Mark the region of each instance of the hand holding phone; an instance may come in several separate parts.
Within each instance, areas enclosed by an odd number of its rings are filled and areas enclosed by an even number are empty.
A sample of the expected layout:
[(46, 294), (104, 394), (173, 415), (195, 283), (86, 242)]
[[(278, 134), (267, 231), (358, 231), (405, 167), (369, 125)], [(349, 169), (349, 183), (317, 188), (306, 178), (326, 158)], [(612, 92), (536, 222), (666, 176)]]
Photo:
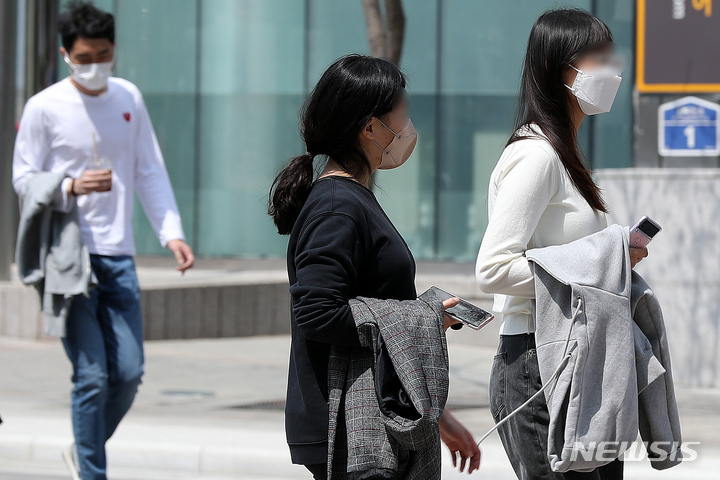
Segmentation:
[(661, 226), (647, 216), (643, 216), (630, 230), (630, 245), (631, 247), (640, 249), (646, 247), (654, 237), (658, 233), (662, 230)]
[(630, 246), (629, 251), (631, 266), (633, 268), (648, 255), (647, 246), (657, 233), (663, 229), (658, 224), (645, 215), (630, 229)]
[(460, 330), (464, 324), (451, 315), (446, 312), (449, 308), (455, 307), (459, 302), (459, 298), (455, 297), (443, 301), (444, 315), (444, 328), (447, 332), (448, 328), (455, 330)]
[(419, 296), (419, 299), (428, 301), (433, 300), (438, 300), (445, 301), (451, 299), (456, 298), (460, 301), (454, 306), (445, 309), (445, 313), (449, 316), (476, 330), (479, 330), (493, 319), (494, 315), (470, 303), (435, 286), (433, 286)]

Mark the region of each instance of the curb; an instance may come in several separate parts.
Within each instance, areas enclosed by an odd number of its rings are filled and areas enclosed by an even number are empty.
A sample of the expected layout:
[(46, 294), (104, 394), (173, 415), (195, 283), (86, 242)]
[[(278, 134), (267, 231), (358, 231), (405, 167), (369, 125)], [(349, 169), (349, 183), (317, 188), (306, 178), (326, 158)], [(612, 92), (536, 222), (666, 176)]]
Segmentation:
[[(170, 438), (167, 443), (161, 444), (150, 441), (141, 441), (135, 442), (110, 439), (106, 448), (109, 463), (112, 467), (203, 474), (237, 474), (265, 476), (269, 474), (268, 465), (273, 465), (273, 474), (286, 472), (289, 476), (297, 472), (297, 466), (291, 464), (289, 453), (286, 449), (280, 450), (272, 446), (259, 445), (255, 447), (172, 443)], [(46, 466), (61, 464), (61, 450), (74, 441), (71, 436), (47, 436), (12, 435), (0, 437), (0, 458), (28, 464), (42, 464)]]

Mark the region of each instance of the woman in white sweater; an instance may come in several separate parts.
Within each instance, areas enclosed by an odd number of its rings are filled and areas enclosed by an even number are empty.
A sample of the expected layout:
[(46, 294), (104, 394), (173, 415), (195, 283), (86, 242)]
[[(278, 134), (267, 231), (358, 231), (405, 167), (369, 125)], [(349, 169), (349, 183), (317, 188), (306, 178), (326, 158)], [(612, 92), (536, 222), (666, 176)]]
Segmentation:
[[(495, 294), (494, 310), (503, 318), (499, 348), (493, 364), (490, 382), (490, 405), (494, 420), (498, 422), (538, 391), (542, 387), (536, 359), (533, 316), (534, 280), (524, 252), (528, 249), (568, 243), (597, 232), (607, 227), (607, 208), (589, 170), (584, 165), (577, 142), (577, 133), (586, 114), (595, 114), (609, 111), (621, 80), (619, 67), (612, 49), (612, 33), (602, 21), (585, 11), (575, 9), (547, 11), (535, 23), (530, 34), (522, 76), (516, 127), (491, 176), (489, 190), (489, 223), (477, 258), (476, 275), (479, 286), (484, 292)], [(547, 456), (548, 415), (544, 396), (540, 396), (499, 428), (500, 438), (519, 479), (622, 479), (622, 461), (616, 460), (591, 472), (556, 473), (551, 470)], [(633, 265), (648, 254), (646, 249), (631, 249), (631, 260)]]

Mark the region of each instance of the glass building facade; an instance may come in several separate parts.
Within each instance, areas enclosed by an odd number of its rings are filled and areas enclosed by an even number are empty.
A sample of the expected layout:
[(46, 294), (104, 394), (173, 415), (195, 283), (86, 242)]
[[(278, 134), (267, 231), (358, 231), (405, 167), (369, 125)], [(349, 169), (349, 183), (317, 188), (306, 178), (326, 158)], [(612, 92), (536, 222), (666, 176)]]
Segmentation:
[[(369, 52), (361, 0), (95, 0), (97, 6), (115, 13), (117, 34), (116, 74), (137, 84), (144, 95), (172, 179), (188, 239), (198, 255), (208, 257), (276, 257), (285, 255), (286, 237), (279, 236), (266, 212), (267, 194), (275, 174), (287, 160), (305, 150), (298, 131), (298, 112), (306, 95), (327, 66), (341, 54)], [(531, 25), (544, 10), (558, 5), (555, 1), (525, 0), (405, 0), (406, 29), (401, 64), (409, 79), (411, 115), (420, 137), (412, 158), (401, 168), (377, 174), (376, 195), (418, 259), (466, 261), (474, 260), (487, 223), (487, 191), (489, 176), (511, 132), (522, 60)], [(632, 99), (633, 71), (629, 68), (611, 113), (588, 119), (581, 130), (581, 143), (593, 168), (628, 167), (632, 162)], [(634, 2), (630, 0), (586, 1), (567, 1), (563, 4), (593, 11), (612, 28), (617, 43), (633, 51)], [(134, 224), (139, 254), (156, 254), (162, 251), (139, 205)]]

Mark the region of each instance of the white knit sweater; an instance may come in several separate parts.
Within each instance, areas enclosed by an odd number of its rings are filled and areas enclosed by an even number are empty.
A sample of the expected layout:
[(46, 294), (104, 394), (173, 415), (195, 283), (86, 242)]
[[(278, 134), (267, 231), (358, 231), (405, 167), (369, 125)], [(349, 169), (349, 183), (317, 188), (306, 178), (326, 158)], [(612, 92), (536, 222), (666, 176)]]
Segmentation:
[(488, 197), (489, 223), (479, 251), (476, 266), (476, 278), (482, 292), (495, 294), (494, 310), (504, 321), (501, 331), (502, 336), (534, 332), (533, 314), (534, 279), (524, 252), (528, 249), (565, 244), (607, 228), (606, 214), (592, 209), (573, 184), (559, 157), (538, 126), (523, 127), (530, 138), (517, 141), (505, 148), (491, 176)]

